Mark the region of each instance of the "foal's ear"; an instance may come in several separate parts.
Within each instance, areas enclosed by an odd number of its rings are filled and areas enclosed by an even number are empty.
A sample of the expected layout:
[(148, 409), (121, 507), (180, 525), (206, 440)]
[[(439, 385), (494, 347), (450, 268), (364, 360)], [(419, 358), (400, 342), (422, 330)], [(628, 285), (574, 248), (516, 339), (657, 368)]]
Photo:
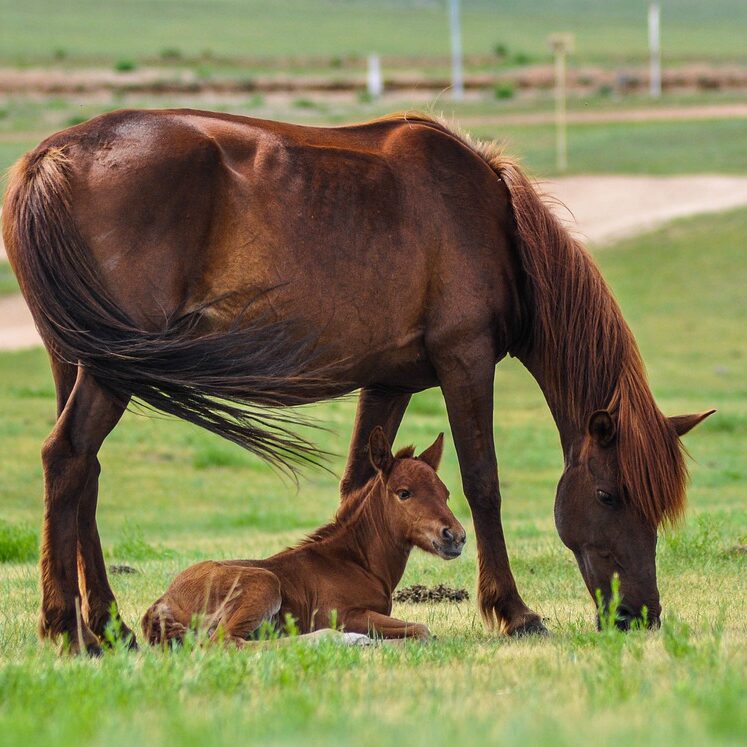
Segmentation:
[(432, 467), (436, 471), (438, 470), (443, 452), (444, 433), (442, 432), (437, 437), (433, 444), (420, 454), (417, 458)]
[(616, 432), (616, 427), (610, 413), (606, 410), (596, 410), (590, 417), (588, 425), (588, 430), (589, 434), (596, 444), (603, 447), (609, 446), (615, 438)]
[(372, 431), (369, 437), (369, 456), (371, 463), (376, 470), (386, 474), (390, 469), (394, 459), (389, 441), (384, 431), (380, 426), (376, 426)]
[(683, 436), (716, 411), (715, 408), (701, 413), (676, 416), (668, 418), (669, 422), (674, 428), (679, 437)]

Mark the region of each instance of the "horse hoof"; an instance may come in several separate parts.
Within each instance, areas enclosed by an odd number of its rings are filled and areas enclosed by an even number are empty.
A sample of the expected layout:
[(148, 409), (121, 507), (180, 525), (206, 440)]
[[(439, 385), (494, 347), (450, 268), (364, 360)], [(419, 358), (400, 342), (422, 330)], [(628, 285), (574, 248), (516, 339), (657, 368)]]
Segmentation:
[(93, 658), (98, 658), (102, 656), (104, 652), (102, 647), (97, 640), (88, 640), (83, 643), (82, 648), (76, 638), (71, 639), (68, 635), (64, 635), (58, 642), (59, 645), (58, 652), (60, 656), (73, 656), (84, 655)]
[(103, 648), (110, 649), (118, 648), (121, 644), (129, 651), (137, 652), (139, 648), (135, 635), (129, 628), (127, 628), (120, 631), (117, 637), (113, 639), (106, 635), (100, 637), (100, 643)]
[(537, 636), (546, 637), (550, 636), (549, 632), (539, 617), (533, 617), (523, 622), (508, 632), (511, 637), (518, 638), (529, 636)]
[(95, 658), (100, 658), (103, 654), (103, 648), (97, 643), (88, 643), (86, 646), (86, 653), (88, 657)]

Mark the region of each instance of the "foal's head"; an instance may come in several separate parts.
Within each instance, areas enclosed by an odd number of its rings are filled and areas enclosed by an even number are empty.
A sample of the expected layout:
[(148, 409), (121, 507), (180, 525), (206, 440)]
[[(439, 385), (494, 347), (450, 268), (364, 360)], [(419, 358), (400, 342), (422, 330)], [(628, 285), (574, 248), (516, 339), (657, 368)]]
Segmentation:
[(453, 559), (460, 555), (466, 539), (466, 532), (447, 505), (449, 492), (436, 473), (441, 459), (443, 448), (443, 433), (439, 435), (433, 444), (418, 456), (414, 456), (414, 449), (408, 447), (393, 455), (390, 444), (383, 430), (379, 426), (372, 431), (369, 440), (369, 452), (371, 461), (378, 473), (385, 510), (395, 531), (403, 540), (428, 552), (436, 554), (445, 559)]

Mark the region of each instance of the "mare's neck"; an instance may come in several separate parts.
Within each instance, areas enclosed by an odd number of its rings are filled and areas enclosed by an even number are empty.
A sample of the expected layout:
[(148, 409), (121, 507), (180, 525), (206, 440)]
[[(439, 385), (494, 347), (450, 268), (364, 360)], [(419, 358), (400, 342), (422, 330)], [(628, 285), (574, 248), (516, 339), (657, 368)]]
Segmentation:
[(540, 357), (533, 352), (517, 354), (518, 358), (535, 379), (543, 394), (556, 425), (559, 435), (564, 455), (568, 455), (574, 440), (578, 435), (578, 425), (569, 417), (563, 404), (556, 399), (548, 382), (548, 378), (545, 374)]

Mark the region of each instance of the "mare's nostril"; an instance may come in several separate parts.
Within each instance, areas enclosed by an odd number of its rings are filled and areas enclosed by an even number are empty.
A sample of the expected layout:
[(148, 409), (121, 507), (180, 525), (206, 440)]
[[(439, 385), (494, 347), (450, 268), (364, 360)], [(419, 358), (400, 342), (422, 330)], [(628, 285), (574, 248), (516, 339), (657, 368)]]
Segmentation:
[(442, 530), (441, 535), (444, 540), (450, 543), (454, 541), (454, 535), (448, 527), (444, 527)]

